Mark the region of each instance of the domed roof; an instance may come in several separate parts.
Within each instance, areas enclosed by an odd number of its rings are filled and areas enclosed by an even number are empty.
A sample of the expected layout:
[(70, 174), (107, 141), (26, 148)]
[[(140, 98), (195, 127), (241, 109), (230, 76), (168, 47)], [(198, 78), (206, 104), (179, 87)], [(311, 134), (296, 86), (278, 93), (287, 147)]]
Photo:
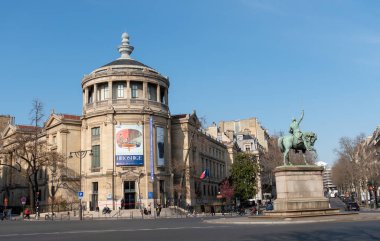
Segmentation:
[(135, 75), (139, 70), (145, 74), (152, 74), (157, 75), (153, 78), (162, 78), (168, 85), (169, 83), (168, 77), (162, 75), (157, 71), (151, 67), (131, 58), (130, 55), (133, 52), (134, 48), (133, 46), (129, 44), (129, 36), (127, 33), (123, 33), (121, 37), (122, 39), (121, 44), (118, 48), (119, 53), (120, 51), (121, 56), (117, 59), (102, 66), (94, 70), (88, 75), (83, 78), (82, 83), (84, 83), (90, 79), (95, 78), (98, 76), (102, 76), (107, 73), (114, 74), (119, 72), (122, 74), (128, 74), (129, 70), (133, 71)]
[(118, 47), (118, 51), (119, 51), (121, 55), (118, 59), (111, 62), (100, 67), (94, 71), (92, 72), (95, 72), (105, 67), (120, 66), (126, 67), (130, 66), (131, 68), (138, 67), (143, 68), (147, 68), (153, 71), (158, 73), (157, 71), (150, 67), (138, 61), (131, 58), (130, 55), (133, 52), (134, 48), (133, 46), (129, 44), (129, 36), (128, 34), (124, 32), (121, 37), (122, 39), (122, 44)]
[(118, 59), (116, 60), (111, 62), (101, 67), (101, 68), (104, 67), (118, 65), (126, 65), (137, 66), (151, 68), (152, 70), (152, 68), (140, 62), (133, 59)]

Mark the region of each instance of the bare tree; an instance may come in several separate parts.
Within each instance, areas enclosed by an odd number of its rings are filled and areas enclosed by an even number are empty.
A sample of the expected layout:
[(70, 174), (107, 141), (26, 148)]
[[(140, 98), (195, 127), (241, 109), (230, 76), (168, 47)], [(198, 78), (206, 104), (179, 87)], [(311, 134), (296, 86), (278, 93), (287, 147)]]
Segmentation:
[(29, 186), (29, 193), (32, 207), (34, 208), (37, 203), (38, 205), (40, 186), (44, 185), (39, 178), (39, 174), (46, 173), (46, 169), (51, 166), (57, 165), (57, 153), (54, 151), (50, 151), (47, 147), (46, 138), (41, 124), (43, 116), (43, 104), (37, 99), (32, 101), (32, 108), (30, 114), (33, 126), (28, 126), (22, 130), (18, 131), (7, 140), (7, 144), (4, 147), (2, 153), (6, 157), (6, 161), (0, 163), (0, 165), (6, 166), (17, 171), (20, 175), (24, 177)]
[[(366, 160), (367, 151), (363, 145), (365, 142), (364, 134), (361, 134), (354, 138), (342, 137), (339, 142), (339, 147), (336, 151), (338, 155), (338, 159), (334, 165), (332, 169), (333, 175), (333, 179), (336, 183), (341, 188), (341, 192), (356, 192), (359, 202), (361, 202), (361, 194), (365, 185), (366, 181), (363, 165)], [(346, 174), (343, 176), (338, 172)]]
[(347, 158), (342, 156), (338, 159), (337, 159), (332, 167), (332, 181), (337, 187), (337, 188), (340, 193), (344, 193), (347, 191), (352, 190), (353, 186), (353, 167), (352, 162)]
[(274, 194), (275, 179), (274, 174), (274, 170), (277, 166), (281, 166), (283, 163), (283, 155), (280, 150), (280, 149), (277, 144), (279, 136), (275, 135), (269, 138), (268, 143), (268, 151), (264, 153), (264, 157), (260, 158), (261, 172), (261, 180), (263, 189), (263, 193), (269, 193)]

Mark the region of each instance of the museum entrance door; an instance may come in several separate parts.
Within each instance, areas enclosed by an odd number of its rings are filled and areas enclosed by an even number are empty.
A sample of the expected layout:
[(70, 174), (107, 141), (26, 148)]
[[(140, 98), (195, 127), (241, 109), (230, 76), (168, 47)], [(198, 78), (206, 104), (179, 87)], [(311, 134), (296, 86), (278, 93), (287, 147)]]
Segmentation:
[(136, 197), (135, 186), (135, 181), (124, 181), (124, 205), (123, 203), (124, 209), (135, 209), (136, 204), (136, 200), (135, 195)]

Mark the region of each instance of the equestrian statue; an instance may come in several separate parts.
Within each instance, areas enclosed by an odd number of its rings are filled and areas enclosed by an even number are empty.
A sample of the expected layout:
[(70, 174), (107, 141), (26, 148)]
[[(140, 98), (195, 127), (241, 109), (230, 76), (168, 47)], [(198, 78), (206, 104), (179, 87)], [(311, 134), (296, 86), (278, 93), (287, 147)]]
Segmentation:
[(314, 148), (314, 144), (317, 139), (317, 135), (312, 132), (306, 132), (302, 133), (300, 129), (300, 124), (303, 119), (304, 115), (304, 111), (303, 111), (300, 119), (293, 118), (289, 131), (290, 135), (283, 136), (278, 139), (278, 145), (280, 149), (283, 154), (284, 161), (284, 165), (293, 165), (289, 160), (289, 152), (292, 148), (297, 154), (300, 150), (303, 155), (305, 164), (308, 165), (305, 154), (306, 151), (313, 151), (316, 156), (316, 151)]

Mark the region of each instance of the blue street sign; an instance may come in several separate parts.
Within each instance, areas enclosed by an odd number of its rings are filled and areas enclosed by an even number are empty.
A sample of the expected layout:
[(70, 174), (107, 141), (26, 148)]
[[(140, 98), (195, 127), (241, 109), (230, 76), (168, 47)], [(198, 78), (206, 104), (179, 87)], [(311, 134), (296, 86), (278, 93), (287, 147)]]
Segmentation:
[(79, 193), (78, 191), (78, 197), (79, 199), (83, 199), (84, 195), (84, 192), (80, 191)]

